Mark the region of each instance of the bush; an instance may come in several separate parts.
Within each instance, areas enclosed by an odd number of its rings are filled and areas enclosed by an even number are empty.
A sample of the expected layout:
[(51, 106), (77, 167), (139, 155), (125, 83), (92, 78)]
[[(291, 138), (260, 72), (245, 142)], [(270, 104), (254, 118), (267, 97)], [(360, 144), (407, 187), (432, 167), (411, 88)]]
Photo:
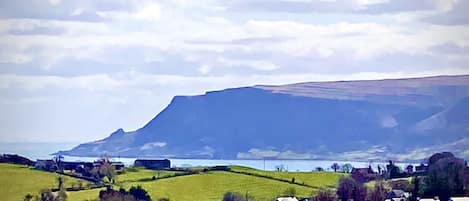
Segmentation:
[(228, 192), (224, 194), (222, 201), (247, 201), (244, 196), (239, 193), (232, 192)]
[(132, 186), (129, 190), (129, 192), (136, 200), (141, 201), (151, 201), (151, 198), (147, 191), (140, 186), (134, 187), (136, 186)]

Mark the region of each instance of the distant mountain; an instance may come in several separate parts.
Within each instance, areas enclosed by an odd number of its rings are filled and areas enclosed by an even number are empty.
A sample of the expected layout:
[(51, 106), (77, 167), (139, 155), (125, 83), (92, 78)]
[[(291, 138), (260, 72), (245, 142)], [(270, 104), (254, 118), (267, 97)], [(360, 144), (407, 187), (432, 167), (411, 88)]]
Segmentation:
[(68, 151), (61, 151), (60, 154), (79, 156), (99, 156), (105, 154), (125, 157), (213, 158), (218, 159), (322, 159), (347, 160), (382, 160), (391, 159), (405, 161), (419, 161), (437, 151), (451, 151), (460, 156), (469, 159), (469, 74), (459, 76), (443, 76), (407, 79), (396, 79), (364, 81), (313, 82), (274, 86), (266, 85), (228, 89), (210, 92), (197, 96), (175, 96), (167, 107), (143, 127), (135, 131), (127, 132), (119, 129), (106, 138), (98, 141), (82, 144)]

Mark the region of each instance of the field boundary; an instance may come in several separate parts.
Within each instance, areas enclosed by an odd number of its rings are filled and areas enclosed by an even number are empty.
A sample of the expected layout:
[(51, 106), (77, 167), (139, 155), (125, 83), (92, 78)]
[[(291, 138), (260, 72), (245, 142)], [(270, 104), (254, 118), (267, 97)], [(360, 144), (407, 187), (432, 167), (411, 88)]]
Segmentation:
[(277, 178), (270, 176), (254, 173), (245, 172), (232, 170), (227, 170), (227, 172), (229, 172), (246, 175), (251, 176), (252, 176), (269, 179), (278, 181), (291, 184), (297, 185), (314, 189), (320, 189), (319, 187), (313, 186), (306, 184), (302, 183), (292, 182), (289, 180), (285, 179)]

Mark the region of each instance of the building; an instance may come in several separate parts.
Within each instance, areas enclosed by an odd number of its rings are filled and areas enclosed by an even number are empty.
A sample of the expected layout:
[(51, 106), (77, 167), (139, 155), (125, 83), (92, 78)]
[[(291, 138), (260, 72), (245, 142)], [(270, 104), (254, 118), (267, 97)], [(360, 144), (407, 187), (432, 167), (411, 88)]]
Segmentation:
[(91, 170), (93, 167), (93, 163), (89, 162), (77, 162), (79, 161), (73, 162), (62, 161), (61, 160), (60, 165), (64, 171), (65, 170), (76, 171), (80, 169), (87, 169)]
[(376, 179), (379, 175), (375, 172), (373, 170), (370, 165), (368, 168), (353, 168), (351, 172), (351, 174), (352, 178), (359, 182), (367, 182)]
[(275, 200), (277, 201), (297, 201), (299, 200), (295, 197), (280, 197)]
[(168, 169), (170, 168), (170, 160), (166, 159), (161, 160), (143, 159), (137, 159), (136, 161), (135, 159), (134, 166), (137, 167), (143, 167), (147, 169), (159, 170)]
[(116, 171), (120, 171), (124, 169), (125, 166), (124, 163), (120, 162), (111, 162), (111, 165), (114, 166), (114, 167)]
[(400, 190), (392, 190), (387, 194), (386, 199), (386, 200), (399, 201), (403, 199), (403, 200), (407, 200), (405, 199), (408, 198), (410, 194), (407, 192)]

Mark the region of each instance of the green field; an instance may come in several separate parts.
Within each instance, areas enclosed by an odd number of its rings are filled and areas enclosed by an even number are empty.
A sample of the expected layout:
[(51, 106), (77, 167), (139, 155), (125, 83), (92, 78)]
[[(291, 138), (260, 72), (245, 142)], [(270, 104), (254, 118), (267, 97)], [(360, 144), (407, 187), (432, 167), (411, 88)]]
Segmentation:
[(123, 174), (121, 174), (117, 176), (117, 180), (119, 183), (134, 182), (149, 180), (151, 180), (154, 175), (155, 177), (156, 178), (160, 178), (165, 177), (172, 176), (176, 174), (176, 172), (170, 171), (158, 171), (143, 169), (136, 169), (132, 168), (131, 171), (127, 171)]
[[(150, 194), (154, 200), (164, 197), (170, 198), (171, 201), (184, 201), (188, 200), (201, 201), (221, 200), (224, 193), (230, 191), (252, 196), (258, 201), (271, 200), (276, 197), (283, 195), (286, 190), (290, 188), (294, 188), (298, 197), (308, 197), (315, 193), (319, 188), (330, 188), (335, 186), (339, 178), (345, 174), (326, 172), (282, 172), (264, 171), (238, 166), (233, 166), (232, 170), (240, 173), (221, 171), (214, 171), (203, 173), (165, 178), (171, 176), (179, 172), (165, 171), (156, 171), (141, 169), (127, 169), (124, 173), (117, 176), (117, 182), (115, 188), (123, 187), (128, 188), (139, 185), (145, 188)], [(21, 200), (27, 193), (36, 194), (42, 189), (56, 187), (57, 185), (57, 174), (34, 170), (24, 166), (4, 164), (0, 164), (0, 195), (4, 195), (5, 200)], [(100, 189), (93, 189), (74, 192), (68, 192), (68, 201), (79, 201), (97, 199)], [(74, 178), (66, 177), (66, 186), (70, 186), (78, 181)], [(295, 184), (289, 183), (294, 176)], [(153, 176), (161, 178), (152, 181)]]
[(334, 188), (336, 185), (340, 177), (348, 175), (343, 173), (321, 172), (288, 172), (268, 171), (264, 171), (251, 168), (247, 167), (237, 166), (232, 166), (231, 168), (233, 171), (252, 174), (255, 175), (260, 175), (277, 179), (285, 180), (290, 182), (294, 177), (295, 183), (302, 184), (318, 188), (328, 187), (329, 188)]
[[(20, 165), (4, 164), (0, 164), (0, 195), (2, 196), (0, 200), (13, 201), (18, 201), (23, 200), (24, 196), (29, 193), (33, 195), (38, 195), (42, 189), (51, 188), (57, 188), (58, 184), (57, 178), (59, 174), (35, 170), (33, 170), (28, 167)], [(80, 180), (73, 178), (65, 176), (65, 187), (71, 187), (72, 184), (79, 182)], [(88, 183), (85, 181), (81, 181), (85, 184)]]
[(153, 182), (139, 183), (127, 183), (125, 187), (129, 187), (133, 185), (140, 185), (149, 191), (152, 197), (155, 198), (167, 197), (175, 201), (193, 200), (198, 201), (221, 200), (224, 193), (228, 191), (237, 192), (244, 194), (247, 193), (257, 199), (255, 200), (271, 200), (277, 196), (282, 195), (287, 188), (295, 188), (298, 195), (301, 196), (310, 196), (316, 189), (301, 186), (278, 181), (269, 179), (226, 172), (218, 172), (214, 171), (212, 172), (164, 179)]

